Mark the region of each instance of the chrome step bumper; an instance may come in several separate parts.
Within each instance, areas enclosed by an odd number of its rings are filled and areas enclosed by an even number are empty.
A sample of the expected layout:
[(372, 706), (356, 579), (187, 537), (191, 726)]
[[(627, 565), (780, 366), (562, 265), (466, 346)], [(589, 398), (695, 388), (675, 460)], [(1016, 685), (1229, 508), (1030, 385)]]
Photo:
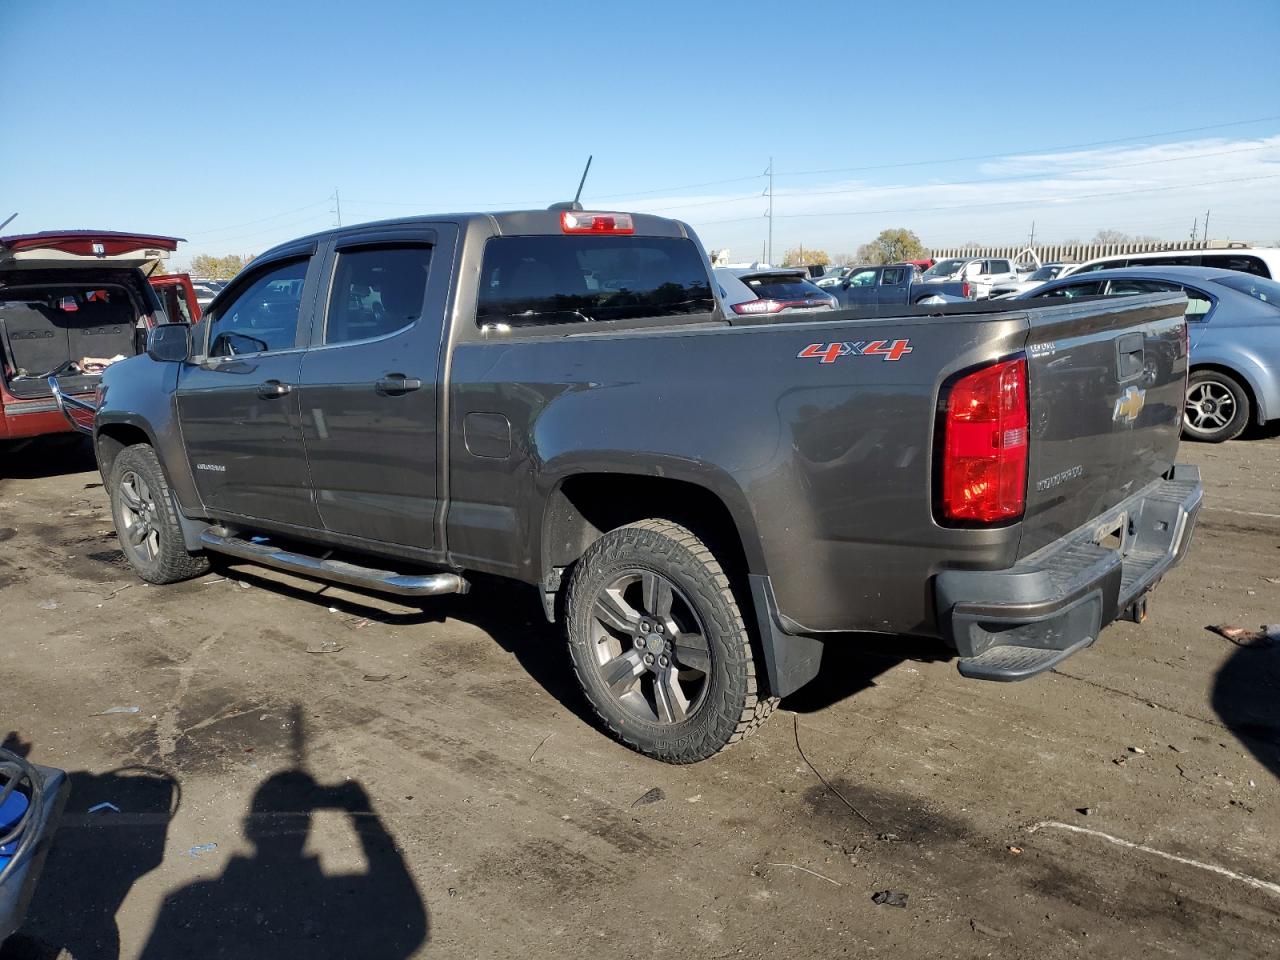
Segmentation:
[(417, 597), (468, 593), (469, 582), (458, 574), (444, 573), (409, 575), (371, 568), (337, 560), (323, 559), (285, 550), (269, 543), (243, 539), (233, 534), (207, 530), (200, 534), (200, 545), (205, 549), (295, 574), (397, 595)]

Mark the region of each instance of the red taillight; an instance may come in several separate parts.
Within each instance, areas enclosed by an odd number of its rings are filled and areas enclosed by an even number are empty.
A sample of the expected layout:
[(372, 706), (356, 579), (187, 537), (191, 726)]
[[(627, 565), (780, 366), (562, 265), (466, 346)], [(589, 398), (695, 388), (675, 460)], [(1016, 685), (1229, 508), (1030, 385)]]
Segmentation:
[(961, 291), (961, 296), (965, 298), (969, 298), (971, 293), (971, 288), (969, 283), (967, 280), (962, 282)]
[(991, 365), (961, 378), (952, 385), (946, 402), (941, 473), (941, 508), (944, 521), (992, 523), (1020, 518), (1025, 508), (1028, 438), (1027, 364), (1023, 357)]
[(634, 234), (634, 223), (631, 215), (624, 213), (607, 213), (572, 211), (563, 211), (561, 215), (562, 231), (568, 234), (600, 234), (629, 235)]

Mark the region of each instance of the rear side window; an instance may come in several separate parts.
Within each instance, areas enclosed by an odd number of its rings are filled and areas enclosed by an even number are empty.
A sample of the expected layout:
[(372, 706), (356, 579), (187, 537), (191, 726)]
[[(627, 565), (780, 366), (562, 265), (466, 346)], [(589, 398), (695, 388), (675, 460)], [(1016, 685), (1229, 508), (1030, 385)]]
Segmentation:
[(503, 324), (515, 326), (636, 319), (708, 313), (716, 308), (705, 264), (695, 244), (684, 238), (583, 236), (521, 236), (491, 238), (485, 246), (477, 308), (477, 324)]
[(1264, 278), (1270, 278), (1271, 274), (1264, 261), (1258, 257), (1245, 255), (1213, 254), (1202, 256), (1203, 266), (1236, 271), (1252, 274)]
[(1098, 295), (1101, 291), (1103, 281), (1091, 281), (1075, 284), (1065, 285), (1051, 290), (1036, 294), (1036, 298), (1074, 298)]
[(1108, 269), (1118, 268), (1126, 266), (1126, 261), (1122, 258), (1103, 261), (1083, 267), (1076, 273), (1085, 273)]
[(774, 275), (762, 277), (743, 277), (742, 280), (758, 299), (766, 299), (783, 301), (792, 300), (801, 300), (809, 298), (826, 298), (826, 293), (805, 278), (798, 276)]
[(295, 345), (302, 289), (310, 259), (302, 258), (273, 266), (260, 273), (226, 302), (219, 304), (216, 313), (211, 316), (208, 353), (210, 357), (231, 356), (249, 353), (263, 353), (289, 349)]
[(883, 272), (881, 281), (881, 285), (895, 286), (900, 285), (905, 282), (909, 268), (907, 267), (897, 267), (893, 268), (886, 268)]
[(371, 339), (392, 333), (412, 325), (422, 313), (431, 249), (425, 245), (408, 246), (361, 248), (339, 252), (329, 304), (324, 341), (329, 344)]
[(1108, 287), (1107, 294), (1113, 296), (1163, 292), (1180, 292), (1182, 288), (1176, 284), (1159, 280), (1124, 278), (1110, 280)]
[(1168, 254), (1159, 256), (1135, 258), (1128, 263), (1132, 266), (1144, 266), (1148, 267), (1159, 266), (1197, 266), (1201, 264), (1201, 257), (1197, 254)]

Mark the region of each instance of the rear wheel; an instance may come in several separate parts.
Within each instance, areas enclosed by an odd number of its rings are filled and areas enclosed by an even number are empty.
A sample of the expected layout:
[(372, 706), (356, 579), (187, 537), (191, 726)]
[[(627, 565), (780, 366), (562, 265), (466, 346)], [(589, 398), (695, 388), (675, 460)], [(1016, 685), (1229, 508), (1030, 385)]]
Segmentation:
[(146, 443), (125, 447), (116, 457), (111, 468), (110, 493), (113, 518), (121, 548), (136, 573), (145, 581), (156, 584), (167, 584), (202, 575), (208, 571), (209, 563), (205, 555), (189, 553), (186, 549), (172, 494), (154, 450)]
[(1233, 377), (1218, 370), (1197, 370), (1190, 373), (1184, 411), (1184, 432), (1188, 438), (1213, 443), (1234, 439), (1242, 433), (1250, 421), (1251, 407), (1248, 395), (1243, 386)]
[(752, 733), (772, 711), (778, 700), (761, 696), (747, 630), (723, 569), (708, 548), (687, 528), (666, 520), (646, 520), (611, 531), (596, 541), (577, 564), (569, 584), (566, 607), (570, 652), (583, 692), (609, 731), (624, 743), (642, 753), (673, 764), (703, 760)]

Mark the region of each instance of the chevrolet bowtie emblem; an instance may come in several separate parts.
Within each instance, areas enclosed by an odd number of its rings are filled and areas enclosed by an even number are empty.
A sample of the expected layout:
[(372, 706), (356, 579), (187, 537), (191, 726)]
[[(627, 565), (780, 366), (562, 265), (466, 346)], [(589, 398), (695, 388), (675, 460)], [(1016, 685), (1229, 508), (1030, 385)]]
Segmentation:
[(1113, 420), (1131, 423), (1135, 421), (1145, 405), (1145, 391), (1130, 385), (1115, 402), (1113, 416)]

